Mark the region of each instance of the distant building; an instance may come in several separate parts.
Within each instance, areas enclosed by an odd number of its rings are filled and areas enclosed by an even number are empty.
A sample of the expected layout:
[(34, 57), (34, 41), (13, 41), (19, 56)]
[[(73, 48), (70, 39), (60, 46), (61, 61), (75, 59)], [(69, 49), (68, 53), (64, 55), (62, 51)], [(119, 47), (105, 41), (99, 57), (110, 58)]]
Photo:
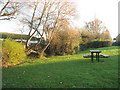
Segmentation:
[(116, 41), (120, 41), (120, 34), (116, 37)]

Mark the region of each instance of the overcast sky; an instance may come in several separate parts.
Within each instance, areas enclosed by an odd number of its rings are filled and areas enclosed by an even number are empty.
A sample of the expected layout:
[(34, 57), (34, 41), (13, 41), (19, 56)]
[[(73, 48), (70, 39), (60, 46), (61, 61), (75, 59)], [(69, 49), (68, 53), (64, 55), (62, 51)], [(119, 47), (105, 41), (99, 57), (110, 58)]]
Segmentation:
[[(106, 26), (109, 30), (112, 37), (113, 38), (117, 36), (118, 34), (118, 1), (120, 1), (120, 0), (73, 0), (71, 1), (75, 2), (76, 5), (75, 6), (77, 9), (79, 16), (78, 18), (77, 16), (74, 22), (74, 25), (77, 27), (82, 28), (85, 24), (85, 22), (88, 22), (94, 19), (94, 17), (95, 17), (103, 21)], [(18, 26), (16, 23), (9, 21), (0, 21), (0, 32), (13, 32), (18, 33), (20, 32), (16, 29), (19, 27), (21, 27), (20, 23)]]
[(88, 22), (94, 19), (94, 17), (95, 17), (103, 21), (103, 22), (109, 30), (113, 39), (115, 37), (118, 35), (118, 3), (120, 0), (76, 0), (77, 4), (76, 2), (77, 6), (76, 4), (77, 9), (79, 12), (79, 17), (76, 21), (76, 24), (75, 25), (82, 27), (87, 20)]

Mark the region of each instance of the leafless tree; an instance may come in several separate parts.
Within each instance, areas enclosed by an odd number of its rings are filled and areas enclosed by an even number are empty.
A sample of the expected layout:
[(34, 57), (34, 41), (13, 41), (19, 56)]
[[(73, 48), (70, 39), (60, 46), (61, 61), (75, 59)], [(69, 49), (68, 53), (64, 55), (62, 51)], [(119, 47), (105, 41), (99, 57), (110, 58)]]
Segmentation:
[[(42, 0), (38, 2), (30, 2), (29, 4), (30, 8), (33, 8), (29, 10), (32, 13), (27, 16), (32, 18), (31, 19), (29, 18), (24, 18), (22, 21), (28, 25), (30, 29), (29, 30), (29, 34), (28, 32), (29, 37), (26, 42), (26, 47), (28, 51), (32, 48), (32, 47), (28, 45), (28, 43), (36, 34), (39, 35), (39, 39), (37, 44), (34, 47), (38, 45), (42, 40), (43, 38), (47, 39), (45, 41), (46, 44), (43, 49), (39, 51), (40, 55), (40, 57), (41, 57), (46, 49), (50, 44), (52, 39), (53, 39), (53, 34), (57, 32), (57, 31), (61, 29), (61, 26), (68, 25), (70, 19), (75, 16), (75, 9), (76, 8), (72, 7), (72, 3), (71, 2), (63, 1), (46, 0)], [(34, 11), (31, 11), (32, 10)]]
[(100, 39), (100, 36), (102, 32), (107, 30), (106, 26), (104, 24), (101, 20), (97, 19), (94, 19), (94, 20), (86, 23), (85, 28), (92, 33), (93, 33), (96, 39)]
[(0, 20), (9, 20), (16, 17), (13, 16), (17, 15), (22, 7), (22, 4), (19, 2), (15, 0), (14, 1), (12, 0), (1, 0), (0, 3)]

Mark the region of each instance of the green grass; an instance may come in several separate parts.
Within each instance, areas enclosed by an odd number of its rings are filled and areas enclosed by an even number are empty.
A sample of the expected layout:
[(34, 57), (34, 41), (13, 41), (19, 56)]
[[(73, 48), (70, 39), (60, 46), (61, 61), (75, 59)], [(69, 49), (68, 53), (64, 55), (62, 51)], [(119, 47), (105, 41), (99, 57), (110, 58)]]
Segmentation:
[(94, 63), (91, 63), (90, 58), (83, 58), (83, 55), (86, 54), (90, 54), (89, 50), (80, 52), (74, 55), (62, 56), (55, 56), (47, 58), (37, 59), (36, 59), (31, 63), (26, 63), (16, 66), (4, 69), (3, 70), (3, 82), (2, 84), (3, 88), (117, 88), (118, 86), (118, 47), (113, 46), (113, 47), (98, 48), (96, 49), (102, 50), (102, 54), (106, 54), (111, 56), (108, 58), (100, 58), (101, 63), (100, 61), (99, 63), (94, 60)]

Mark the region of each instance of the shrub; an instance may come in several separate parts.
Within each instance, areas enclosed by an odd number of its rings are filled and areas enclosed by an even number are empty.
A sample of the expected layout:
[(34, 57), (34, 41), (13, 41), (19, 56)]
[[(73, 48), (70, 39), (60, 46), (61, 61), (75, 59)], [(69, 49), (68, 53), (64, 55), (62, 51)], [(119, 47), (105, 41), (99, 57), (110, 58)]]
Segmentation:
[(26, 55), (24, 51), (25, 51), (25, 50), (22, 44), (14, 41), (9, 40), (11, 39), (6, 39), (6, 40), (2, 42), (2, 66), (5, 67), (14, 65), (24, 62)]
[(77, 50), (79, 49), (80, 37), (78, 32), (74, 30), (62, 30), (64, 31), (60, 31), (55, 34), (52, 41), (46, 51), (47, 54), (56, 55), (63, 55), (74, 54), (76, 51)]

